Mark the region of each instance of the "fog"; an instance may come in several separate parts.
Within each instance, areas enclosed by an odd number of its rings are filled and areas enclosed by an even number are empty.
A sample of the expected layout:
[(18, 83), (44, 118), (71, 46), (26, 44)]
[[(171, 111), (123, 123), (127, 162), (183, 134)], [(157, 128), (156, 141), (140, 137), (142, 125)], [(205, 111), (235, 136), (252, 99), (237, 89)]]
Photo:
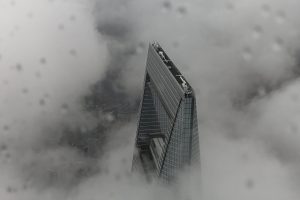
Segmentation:
[[(168, 1), (156, 0), (150, 1), (142, 0), (14, 0), (8, 1), (0, 0), (0, 199), (44, 199), (54, 200), (67, 199), (199, 199), (208, 200), (257, 199), (290, 200), (299, 199), (300, 170), (300, 129), (298, 122), (300, 118), (299, 45), (300, 36), (298, 7), (300, 3), (296, 0), (234, 0), (228, 1), (204, 0)], [(148, 42), (158, 41), (195, 89), (197, 99), (201, 160), (201, 171), (182, 172), (178, 182), (173, 188), (155, 182), (147, 183), (137, 174), (130, 173), (136, 126), (137, 110), (142, 89)]]

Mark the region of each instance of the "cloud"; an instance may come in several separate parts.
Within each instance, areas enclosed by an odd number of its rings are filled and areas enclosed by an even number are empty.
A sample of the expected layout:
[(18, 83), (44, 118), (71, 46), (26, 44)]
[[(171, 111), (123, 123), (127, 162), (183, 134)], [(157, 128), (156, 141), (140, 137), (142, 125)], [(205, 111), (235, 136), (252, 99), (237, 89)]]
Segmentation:
[[(299, 153), (298, 120), (299, 56), (298, 2), (294, 0), (258, 1), (241, 0), (223, 1), (163, 1), (159, 0), (149, 1), (132, 0), (62, 1), (15, 0), (8, 2), (0, 1), (0, 92), (1, 162), (0, 167), (2, 172), (0, 184), (0, 198), (5, 199), (125, 199), (175, 199), (275, 199), (300, 199), (297, 190), (299, 182)], [(197, 99), (202, 170), (193, 172), (192, 179), (184, 172), (176, 192), (171, 188), (166, 188), (156, 183), (148, 184), (130, 172), (136, 121), (133, 117), (137, 110), (142, 84), (148, 41), (158, 40), (187, 78), (197, 93)]]
[[(136, 41), (150, 41), (154, 39), (160, 41), (171, 57), (182, 69), (198, 93), (199, 127), (201, 137), (202, 162), (204, 166), (202, 170), (203, 176), (204, 199), (238, 199), (246, 195), (249, 199), (282, 198), (281, 194), (296, 200), (296, 193), (289, 175), (294, 173), (285, 161), (294, 162), (297, 158), (298, 149), (289, 147), (290, 142), (295, 145), (300, 142), (295, 138), (285, 135), (283, 130), (278, 130), (278, 126), (285, 127), (288, 122), (281, 119), (283, 114), (289, 118), (296, 119), (295, 115), (285, 106), (285, 102), (282, 97), (290, 98), (285, 91), (293, 86), (298, 77), (297, 70), (298, 66), (297, 59), (299, 31), (296, 27), (297, 21), (297, 12), (294, 8), (298, 3), (294, 1), (285, 2), (281, 1), (243, 1), (187, 1), (183, 3), (178, 1), (128, 1), (124, 4), (114, 1), (109, 13), (117, 18), (121, 15), (127, 19), (131, 19), (131, 24), (135, 24)], [(234, 154), (234, 150), (247, 152), (259, 161), (244, 162), (249, 165), (249, 170), (243, 166), (244, 161), (239, 156)], [(133, 76), (131, 71), (127, 71), (127, 83), (134, 80), (128, 78)], [(209, 146), (204, 143), (212, 140), (219, 141)], [(282, 99), (282, 104), (274, 103), (277, 98)], [(232, 145), (232, 151), (225, 151), (228, 146)], [(249, 145), (245, 150), (239, 143)], [(232, 168), (232, 173), (227, 173), (226, 168)], [(210, 174), (219, 174), (220, 176), (209, 177)], [(213, 170), (212, 165), (222, 167)], [(280, 137), (274, 135), (274, 128)], [(136, 66), (136, 71), (140, 68), (142, 64)], [(257, 176), (262, 172), (265, 177)], [(291, 168), (298, 168), (293, 163)], [(269, 166), (273, 166), (268, 174)], [(194, 198), (202, 194), (196, 193)], [(261, 147), (261, 151), (255, 151)]]
[[(92, 167), (93, 159), (85, 156), (86, 146), (93, 134), (92, 130), (97, 126), (96, 119), (88, 113), (84, 112), (80, 98), (86, 94), (91, 85), (101, 78), (106, 68), (106, 62), (108, 51), (105, 40), (96, 32), (94, 16), (86, 9), (90, 8), (77, 1), (70, 2), (54, 1), (39, 1), (31, 0), (25, 2), (21, 1), (1, 2), (1, 18), (0, 22), (1, 30), (1, 48), (0, 75), (1, 105), (0, 109), (1, 117), (0, 121), (1, 133), (1, 165), (8, 175), (3, 175), (3, 192), (2, 199), (11, 198), (20, 199), (19, 194), (26, 193), (25, 189), (31, 190), (33, 186), (42, 189), (50, 187), (66, 187), (77, 184), (86, 175), (97, 171), (96, 167)], [(95, 144), (100, 144), (103, 139), (99, 137)], [(85, 133), (85, 137), (81, 137)]]

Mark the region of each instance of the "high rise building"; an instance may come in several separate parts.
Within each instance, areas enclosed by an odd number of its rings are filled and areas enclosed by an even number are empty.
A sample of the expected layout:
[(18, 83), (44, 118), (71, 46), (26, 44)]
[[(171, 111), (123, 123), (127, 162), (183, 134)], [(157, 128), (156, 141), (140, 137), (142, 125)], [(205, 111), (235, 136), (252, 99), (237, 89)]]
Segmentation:
[(188, 166), (195, 164), (199, 164), (200, 160), (197, 120), (196, 101), (193, 89), (186, 80), (158, 43), (154, 43), (149, 45), (145, 76), (144, 81), (144, 89), (139, 114), (132, 168), (133, 171), (139, 171), (149, 179), (155, 177), (159, 177), (167, 183), (171, 181), (175, 178), (179, 171)]

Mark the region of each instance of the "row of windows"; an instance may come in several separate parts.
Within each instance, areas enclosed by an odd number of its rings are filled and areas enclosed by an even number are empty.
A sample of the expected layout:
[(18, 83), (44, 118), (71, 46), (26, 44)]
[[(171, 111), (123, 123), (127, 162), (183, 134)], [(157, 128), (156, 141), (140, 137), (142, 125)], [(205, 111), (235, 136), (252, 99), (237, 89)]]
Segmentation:
[[(182, 89), (156, 54), (153, 49), (149, 51), (146, 74), (146, 80), (143, 99), (143, 108), (140, 113), (139, 133), (141, 137), (140, 139), (148, 140), (149, 144), (150, 144), (151, 135), (159, 133), (165, 135), (166, 140), (162, 139), (157, 140), (155, 144), (152, 141), (151, 150), (152, 154), (154, 155), (157, 168), (160, 169), (161, 163), (163, 166), (161, 176), (167, 180), (177, 174), (177, 170), (186, 164), (190, 162), (191, 156), (194, 161), (199, 157), (199, 147), (197, 127), (197, 117), (192, 110), (196, 108), (194, 104), (195, 102), (193, 97), (184, 97)], [(169, 141), (170, 140), (168, 150), (165, 142)], [(167, 149), (167, 153), (165, 159), (163, 155)], [(178, 111), (176, 119), (174, 119), (178, 109)], [(175, 120), (177, 121), (172, 128), (174, 121)]]
[(147, 65), (147, 69), (150, 75), (152, 80), (154, 80), (155, 84), (155, 85), (158, 89), (160, 94), (164, 100), (165, 103), (167, 103), (169, 108), (172, 115), (173, 116), (175, 116), (175, 112), (177, 108), (179, 100), (183, 94), (180, 87), (172, 75), (167, 68), (158, 57), (155, 52), (149, 52), (149, 57)]
[[(197, 116), (192, 116), (192, 110), (191, 110), (193, 106), (191, 105), (192, 101), (188, 101), (183, 104), (178, 114), (178, 118), (180, 116), (183, 118), (178, 120), (174, 127), (171, 141), (168, 149), (168, 153), (164, 164), (164, 168), (162, 172), (162, 177), (169, 178), (176, 174), (176, 170), (184, 166), (188, 162), (191, 157), (193, 161), (198, 159), (196, 158), (199, 157), (199, 146), (197, 128), (197, 124), (192, 124), (192, 122), (197, 122), (195, 118)], [(190, 152), (190, 145), (192, 145), (192, 152)], [(185, 111), (189, 110), (189, 112)]]
[(182, 91), (181, 87), (175, 79), (165, 64), (161, 61), (160, 57), (156, 54), (155, 50), (153, 51), (150, 50), (149, 52), (150, 58), (149, 60), (150, 62), (153, 61), (152, 64), (156, 64), (154, 66), (156, 67), (159, 73), (159, 74), (163, 74), (165, 76), (162, 78), (168, 78), (169, 80), (169, 84), (171, 84), (179, 96), (181, 96), (183, 91)]

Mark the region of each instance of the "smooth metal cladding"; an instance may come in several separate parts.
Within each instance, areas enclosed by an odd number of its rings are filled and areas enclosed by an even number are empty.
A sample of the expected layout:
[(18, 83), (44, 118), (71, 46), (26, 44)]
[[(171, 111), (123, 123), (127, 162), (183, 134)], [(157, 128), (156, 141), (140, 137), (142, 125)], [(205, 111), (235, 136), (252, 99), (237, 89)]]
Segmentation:
[(187, 166), (194, 164), (199, 164), (199, 144), (196, 105), (194, 93), (191, 87), (158, 43), (149, 44), (147, 63), (144, 84), (143, 97), (141, 103), (139, 115), (135, 149), (132, 168), (139, 171), (144, 174), (150, 179), (156, 176), (160, 177), (167, 182), (169, 182), (174, 179), (180, 170)]

